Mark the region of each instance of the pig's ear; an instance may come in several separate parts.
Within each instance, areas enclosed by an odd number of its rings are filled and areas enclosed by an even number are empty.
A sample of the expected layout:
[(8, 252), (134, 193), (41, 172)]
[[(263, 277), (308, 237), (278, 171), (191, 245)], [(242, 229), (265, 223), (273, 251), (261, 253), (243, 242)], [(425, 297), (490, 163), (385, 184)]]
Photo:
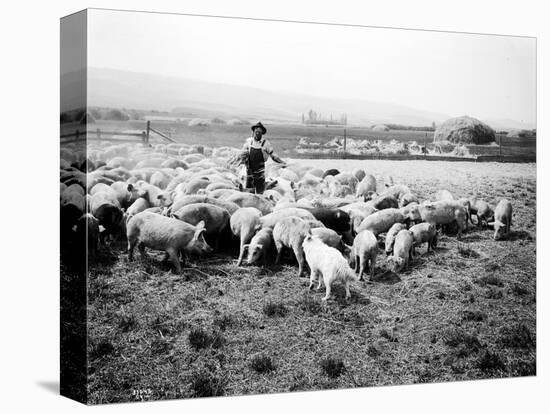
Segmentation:
[(134, 186), (130, 183), (129, 185), (128, 183), (127, 189), (130, 193), (131, 192), (134, 190)]
[(264, 249), (263, 248), (263, 244), (258, 244), (257, 246), (258, 250)]
[(254, 228), (255, 230), (256, 231), (260, 230), (262, 226), (261, 223), (257, 223)]
[(205, 228), (205, 223), (204, 221), (200, 221), (196, 226), (196, 231), (204, 230)]

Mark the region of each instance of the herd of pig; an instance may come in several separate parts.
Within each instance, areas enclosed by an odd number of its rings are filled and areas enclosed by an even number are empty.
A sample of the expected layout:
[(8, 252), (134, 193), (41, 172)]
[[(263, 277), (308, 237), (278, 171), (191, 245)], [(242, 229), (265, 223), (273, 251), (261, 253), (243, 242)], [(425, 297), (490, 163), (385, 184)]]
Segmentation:
[(128, 260), (132, 262), (135, 246), (145, 258), (146, 248), (163, 252), (178, 273), (182, 271), (182, 262), (186, 255), (204, 255), (232, 243), (239, 244), (238, 267), (243, 263), (268, 265), (274, 255), (277, 264), (284, 248), (291, 249), (298, 263), (298, 276), (304, 275), (306, 262), (310, 269), (310, 288), (318, 281), (318, 289), (325, 285), (328, 300), (334, 280), (342, 282), (349, 298), (349, 283), (368, 273), (373, 277), (380, 245), (384, 246), (388, 264), (392, 271), (398, 272), (407, 267), (416, 254), (415, 248), (426, 243), (428, 251), (436, 247), (439, 232), (453, 228), (459, 238), (476, 216), (476, 225), (494, 227), (494, 240), (505, 238), (510, 232), (512, 205), (507, 199), (501, 200), (495, 208), (480, 198), (456, 198), (447, 190), (438, 191), (434, 200), (420, 200), (406, 185), (394, 184), (391, 177), (377, 180), (368, 170), (356, 169), (352, 171), (324, 170), (294, 163), (285, 166), (266, 164), (266, 189), (264, 194), (253, 194), (242, 187), (242, 168), (228, 161), (234, 158), (237, 150), (228, 147), (214, 148), (176, 144), (149, 146), (127, 144), (89, 143), (86, 153), (69, 144), (61, 149), (61, 220), (62, 244), (86, 238), (89, 256), (94, 256), (100, 246), (105, 249), (112, 240), (126, 239), (128, 243)]

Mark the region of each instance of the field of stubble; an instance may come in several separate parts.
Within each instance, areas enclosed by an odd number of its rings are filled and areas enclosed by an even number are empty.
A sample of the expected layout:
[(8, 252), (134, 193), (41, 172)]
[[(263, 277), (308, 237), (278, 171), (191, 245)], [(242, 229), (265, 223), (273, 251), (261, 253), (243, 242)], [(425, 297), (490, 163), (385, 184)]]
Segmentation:
[(101, 253), (96, 263), (90, 263), (88, 295), (90, 403), (99, 403), (224, 395), (235, 395), (464, 380), (532, 375), (536, 374), (536, 164), (492, 164), (391, 161), (301, 160), (305, 164), (327, 168), (334, 167), (349, 170), (360, 166), (380, 179), (390, 173), (396, 182), (409, 185), (422, 199), (430, 198), (438, 189), (446, 188), (458, 196), (479, 195), (494, 204), (502, 197), (510, 199), (515, 209), (510, 240), (495, 242), (489, 229), (470, 228), (459, 245), (454, 236), (443, 236), (435, 253), (427, 253), (423, 247), (408, 271), (387, 278), (383, 254), (379, 255), (375, 281), (354, 284), (350, 303), (346, 303), (341, 286), (334, 288), (335, 297), (326, 305), (321, 302), (324, 291), (308, 291), (308, 279), (296, 277), (297, 269), (292, 258), (265, 270), (257, 267), (236, 267), (236, 251), (186, 263), (185, 275), (175, 275), (161, 261), (162, 254), (151, 253), (152, 260), (127, 263), (123, 243)]

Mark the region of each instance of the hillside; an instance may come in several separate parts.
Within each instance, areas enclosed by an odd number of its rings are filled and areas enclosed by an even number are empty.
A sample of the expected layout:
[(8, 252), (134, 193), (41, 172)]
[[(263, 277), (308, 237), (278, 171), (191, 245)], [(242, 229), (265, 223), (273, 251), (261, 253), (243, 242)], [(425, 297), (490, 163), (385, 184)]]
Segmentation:
[(178, 108), (187, 113), (191, 112), (197, 116), (215, 116), (238, 117), (296, 122), (301, 119), (301, 114), (312, 108), (324, 115), (346, 113), (350, 124), (397, 123), (419, 126), (431, 125), (432, 121), (441, 122), (448, 118), (448, 115), (423, 111), (400, 105), (362, 100), (325, 98), (295, 94), (283, 93), (242, 86), (219, 84), (180, 78), (107, 69), (90, 68), (88, 74), (89, 88), (88, 101), (91, 106), (126, 107), (140, 109), (154, 109), (168, 111)]

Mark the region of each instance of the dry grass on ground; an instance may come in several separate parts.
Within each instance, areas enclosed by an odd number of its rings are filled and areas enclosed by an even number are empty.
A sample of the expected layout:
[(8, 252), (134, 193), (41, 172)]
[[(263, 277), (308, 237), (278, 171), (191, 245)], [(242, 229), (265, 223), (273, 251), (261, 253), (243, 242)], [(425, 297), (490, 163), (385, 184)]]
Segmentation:
[(438, 188), (447, 188), (460, 197), (478, 193), (493, 203), (503, 196), (511, 199), (514, 209), (513, 234), (508, 241), (494, 242), (490, 230), (471, 229), (459, 244), (453, 236), (443, 236), (435, 253), (427, 253), (423, 247), (409, 270), (389, 278), (380, 258), (374, 282), (353, 285), (351, 302), (345, 303), (343, 288), (336, 286), (334, 299), (326, 305), (320, 301), (325, 292), (307, 291), (308, 280), (296, 277), (297, 269), (292, 260), (265, 270), (258, 267), (236, 267), (236, 255), (218, 254), (208, 259), (187, 262), (184, 275), (175, 275), (160, 261), (163, 254), (151, 253), (151, 260), (128, 263), (122, 243), (103, 253), (90, 267), (88, 296), (89, 344), (89, 395), (92, 403), (264, 393), (534, 375), (536, 370), (535, 165), (371, 161), (301, 161), (307, 164), (351, 168), (361, 166), (379, 177), (391, 172), (396, 182), (406, 183), (423, 198), (430, 198)]

